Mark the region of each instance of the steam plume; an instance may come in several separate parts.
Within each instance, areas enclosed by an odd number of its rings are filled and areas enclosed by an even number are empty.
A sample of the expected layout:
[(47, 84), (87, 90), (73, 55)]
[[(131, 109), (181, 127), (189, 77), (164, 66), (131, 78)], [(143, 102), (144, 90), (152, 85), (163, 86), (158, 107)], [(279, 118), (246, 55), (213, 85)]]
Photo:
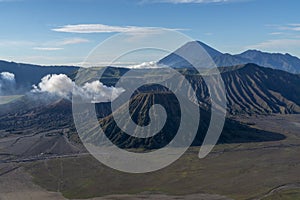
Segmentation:
[(38, 85), (34, 85), (32, 91), (34, 93), (46, 93), (67, 99), (71, 99), (72, 93), (78, 95), (83, 99), (90, 102), (95, 103), (104, 102), (108, 102), (113, 100), (121, 94), (125, 90), (122, 88), (118, 88), (105, 86), (99, 81), (95, 81), (88, 83), (86, 83), (82, 86), (77, 86), (67, 75), (63, 74), (49, 74), (41, 79), (41, 81)]
[(13, 93), (16, 89), (15, 87), (16, 87), (15, 75), (13, 73), (7, 72), (1, 72), (0, 75), (0, 95), (8, 95)]

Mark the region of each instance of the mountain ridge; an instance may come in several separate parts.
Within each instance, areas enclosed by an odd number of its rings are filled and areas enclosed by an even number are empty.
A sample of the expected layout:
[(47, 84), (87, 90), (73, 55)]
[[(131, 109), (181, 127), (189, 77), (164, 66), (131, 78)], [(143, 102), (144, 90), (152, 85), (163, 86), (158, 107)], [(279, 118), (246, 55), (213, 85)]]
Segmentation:
[[(178, 112), (177, 102), (171, 94), (161, 93), (155, 92), (157, 93), (142, 93), (138, 94), (131, 99), (130, 105), (134, 105), (133, 107), (129, 106), (129, 111), (131, 114), (132, 119), (140, 125), (147, 125), (149, 122), (149, 118), (148, 114), (151, 105), (161, 102), (166, 111), (171, 118), (167, 120), (162, 130), (153, 137), (145, 138), (137, 138), (124, 133), (116, 124), (112, 115), (111, 115), (99, 120), (100, 125), (106, 135), (113, 143), (121, 148), (140, 148), (150, 150), (164, 147), (172, 140), (177, 131), (180, 120), (180, 112)], [(236, 143), (251, 142), (272, 141), (284, 139), (281, 135), (254, 129), (240, 122), (227, 118), (225, 122), (224, 128), (218, 143)], [(197, 146), (201, 145), (206, 134), (210, 121), (210, 112), (200, 109), (200, 120), (197, 135), (192, 145)], [(93, 134), (93, 129), (84, 137), (90, 137), (92, 143), (95, 141), (99, 141), (99, 136)], [(186, 140), (186, 137), (191, 137), (188, 130), (181, 140)], [(123, 111), (117, 110), (115, 114), (121, 113)], [(156, 118), (160, 115), (154, 114)], [(120, 121), (128, 120), (124, 118)], [(167, 111), (171, 109), (171, 113)], [(135, 109), (139, 107), (142, 109)]]
[[(178, 55), (182, 55), (181, 51), (190, 52), (193, 54), (189, 57), (193, 58), (197, 60), (203, 61), (203, 65), (209, 65), (213, 67), (214, 65), (210, 63), (209, 59), (213, 60), (217, 67), (224, 67), (243, 64), (252, 63), (262, 66), (269, 67), (276, 69), (279, 69), (293, 73), (300, 73), (300, 59), (297, 57), (287, 53), (283, 54), (279, 53), (271, 53), (265, 52), (258, 50), (247, 50), (239, 54), (235, 54), (223, 53), (217, 50), (202, 42), (198, 41), (193, 41), (187, 43), (180, 47), (174, 52), (161, 59), (158, 63), (160, 64), (167, 65), (174, 68), (181, 68), (192, 67), (190, 63)], [(202, 58), (193, 51), (196, 49), (194, 45), (199, 45), (206, 51), (210, 58), (207, 58), (207, 55), (202, 56), (202, 52), (200, 55)], [(195, 57), (192, 57), (194, 53)]]
[[(298, 87), (300, 84), (300, 75), (294, 74), (281, 70), (263, 67), (249, 63), (251, 64), (240, 65), (229, 67), (223, 67), (219, 68), (221, 76), (223, 80), (227, 95), (228, 109), (228, 113), (231, 115), (237, 115), (244, 114), (248, 115), (259, 114), (267, 114), (276, 113), (287, 114), (300, 113), (300, 88)], [(196, 73), (196, 71), (189, 71), (186, 75), (184, 69), (182, 79), (187, 79), (195, 92), (199, 102), (203, 107), (203, 109), (209, 109), (210, 101), (210, 97), (208, 89), (202, 76)], [(44, 98), (41, 96), (31, 94), (32, 97), (25, 97), (10, 103), (8, 107), (13, 107), (17, 110), (26, 107), (31, 107), (32, 102), (37, 105), (41, 104), (39, 100), (50, 99), (51, 96)], [(120, 77), (121, 76), (118, 68), (110, 68), (111, 73), (107, 74), (112, 76), (104, 77), (102, 80), (103, 84), (107, 85), (114, 86)], [(160, 91), (156, 84), (147, 88), (140, 88), (139, 91), (151, 92)], [(176, 84), (171, 86), (176, 88), (179, 87), (183, 83), (180, 79)], [(7, 110), (6, 105), (1, 105), (2, 111)], [(191, 92), (191, 89), (185, 92), (188, 97)], [(120, 74), (119, 77), (115, 74)]]

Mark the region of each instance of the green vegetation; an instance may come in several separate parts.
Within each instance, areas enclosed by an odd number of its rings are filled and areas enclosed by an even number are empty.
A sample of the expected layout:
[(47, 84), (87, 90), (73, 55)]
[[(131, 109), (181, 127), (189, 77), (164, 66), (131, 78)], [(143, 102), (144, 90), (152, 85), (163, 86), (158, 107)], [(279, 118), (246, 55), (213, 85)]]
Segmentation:
[[(32, 174), (34, 178), (34, 182), (50, 191), (60, 191), (67, 198), (88, 198), (113, 194), (136, 194), (147, 191), (172, 195), (182, 195), (203, 193), (223, 195), (235, 199), (245, 199), (263, 196), (279, 185), (283, 185), (292, 182), (299, 182), (300, 178), (297, 175), (300, 169), (300, 160), (298, 154), (300, 147), (275, 148), (266, 146), (262, 148), (257, 149), (257, 144), (248, 144), (238, 145), (229, 144), (225, 145), (218, 145), (210, 156), (202, 160), (198, 159), (197, 154), (199, 149), (196, 147), (191, 148), (184, 156), (170, 166), (166, 168), (156, 172), (144, 174), (131, 174), (123, 173), (110, 169), (91, 157), (87, 156), (81, 156), (74, 158), (68, 158), (42, 161), (25, 165), (26, 170)], [(284, 193), (285, 196), (290, 193)]]

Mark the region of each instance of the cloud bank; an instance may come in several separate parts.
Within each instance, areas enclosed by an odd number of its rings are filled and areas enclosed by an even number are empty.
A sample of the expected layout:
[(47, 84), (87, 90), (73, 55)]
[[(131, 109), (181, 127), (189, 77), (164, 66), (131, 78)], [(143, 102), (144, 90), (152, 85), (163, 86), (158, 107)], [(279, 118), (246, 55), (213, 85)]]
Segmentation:
[(299, 47), (300, 45), (300, 39), (273, 39), (275, 40), (270, 40), (253, 45), (247, 47), (251, 49), (263, 49), (278, 50), (282, 49), (286, 50), (293, 47)]
[(283, 30), (298, 31), (300, 31), (300, 24), (296, 23), (292, 23), (294, 24), (288, 24), (284, 26), (278, 26), (278, 29)]
[(105, 102), (109, 102), (113, 100), (119, 96), (125, 90), (121, 88), (109, 87), (104, 85), (99, 81), (95, 81), (88, 83), (86, 83), (82, 86), (77, 86), (67, 75), (63, 74), (49, 74), (41, 79), (41, 82), (37, 86), (35, 85), (33, 86), (32, 93), (45, 93), (63, 98), (67, 99), (71, 99), (72, 94), (78, 95), (84, 100), (88, 102), (96, 103)]
[[(163, 28), (155, 27), (148, 27), (128, 26), (113, 26), (102, 24), (78, 24), (76, 25), (67, 25), (57, 28), (52, 29), (52, 31), (60, 32), (73, 33), (141, 33), (158, 30)], [(169, 29), (172, 30), (182, 30), (180, 29)]]
[(35, 47), (32, 49), (36, 50), (45, 51), (54, 51), (61, 50), (64, 48), (50, 47)]
[(127, 68), (136, 69), (151, 69), (160, 68), (164, 68), (168, 66), (159, 65), (157, 62), (153, 61), (150, 61), (152, 62), (144, 62), (140, 64), (127, 66)]
[(85, 43), (91, 42), (87, 39), (83, 38), (65, 38), (65, 39), (58, 41), (52, 41), (48, 42), (41, 46), (38, 46), (33, 48), (34, 50), (47, 51), (54, 51), (63, 50), (65, 46), (70, 45)]

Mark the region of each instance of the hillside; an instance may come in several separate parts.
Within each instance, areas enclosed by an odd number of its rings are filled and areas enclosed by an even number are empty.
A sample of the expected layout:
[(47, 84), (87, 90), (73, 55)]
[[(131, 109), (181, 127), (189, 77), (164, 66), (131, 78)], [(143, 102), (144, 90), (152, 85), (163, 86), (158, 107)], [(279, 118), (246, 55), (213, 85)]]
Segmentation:
[[(277, 113), (280, 114), (293, 114), (300, 113), (300, 75), (289, 73), (285, 71), (269, 68), (262, 67), (255, 64), (247, 64), (245, 65), (240, 65), (236, 66), (219, 68), (219, 70), (223, 80), (225, 88), (227, 100), (227, 110), (228, 114), (233, 115), (273, 114)], [(194, 72), (190, 71), (180, 70), (191, 84), (197, 95), (199, 102), (203, 109), (209, 109), (210, 101), (210, 95), (208, 89), (202, 76)], [(178, 82), (178, 87), (180, 87), (181, 82)], [(187, 91), (186, 95), (189, 95), (190, 91)], [(218, 89), (218, 84), (215, 85)]]
[[(14, 105), (20, 104), (19, 105), (18, 109), (11, 109), (4, 115), (0, 116), (0, 139), (6, 142), (0, 143), (0, 145), (4, 153), (12, 156), (8, 159), (29, 159), (46, 158), (50, 156), (60, 156), (72, 154), (77, 154), (85, 151), (77, 134), (74, 125), (72, 113), (72, 104), (69, 100), (63, 99), (53, 99), (50, 101), (40, 100), (32, 101), (27, 97), (22, 97), (24, 98), (14, 103)], [(107, 116), (110, 112), (110, 103), (104, 103), (102, 104), (96, 104), (96, 110), (99, 117)], [(36, 104), (35, 106), (27, 107), (23, 105), (30, 105), (30, 102)]]
[(257, 114), (264, 113), (266, 114), (271, 113), (280, 113), (284, 114), (293, 113), (300, 113), (300, 76), (289, 73), (284, 71), (261, 67), (254, 64), (246, 64), (237, 69), (225, 71), (221, 74), (226, 88), (229, 111), (232, 114), (240, 114), (245, 113), (249, 114), (253, 113)]
[[(113, 143), (121, 148), (130, 148), (153, 149), (161, 148), (167, 145), (174, 137), (180, 125), (181, 114), (180, 113), (185, 111), (180, 110), (178, 106), (178, 102), (176, 98), (173, 94), (164, 92), (160, 93), (158, 92), (152, 93), (140, 93), (136, 95), (131, 99), (129, 109), (133, 121), (142, 126), (148, 125), (150, 121), (149, 112), (150, 107), (155, 104), (159, 104), (163, 106), (168, 114), (166, 122), (160, 132), (158, 132), (154, 137), (141, 138), (137, 138), (124, 133), (117, 125), (112, 115), (110, 115), (100, 120), (100, 125), (106, 135)], [(274, 133), (267, 132), (251, 128), (245, 124), (229, 119), (227, 119), (222, 133), (218, 143), (236, 143), (253, 142), (272, 141), (284, 139), (284, 136)], [(202, 109), (200, 111), (201, 117), (197, 134), (193, 144), (197, 146), (202, 144), (204, 138), (210, 121), (210, 113)], [(96, 141), (100, 141), (102, 136), (98, 134), (95, 128), (91, 130), (87, 131), (85, 137), (89, 137), (90, 141), (86, 141), (92, 143)], [(191, 135), (188, 130), (181, 140), (187, 140)], [(122, 107), (115, 112), (121, 116), (124, 111), (125, 107)], [(151, 120), (155, 121), (160, 119), (158, 114), (154, 113), (155, 118)], [(127, 122), (128, 118), (121, 118), (121, 122)]]
[[(28, 156), (37, 156), (39, 152), (48, 152), (52, 154), (65, 154), (63, 149), (59, 152), (47, 151), (50, 149), (49, 145), (63, 142), (66, 146), (72, 148), (66, 151), (72, 153), (75, 147), (78, 152), (81, 148), (80, 142), (73, 123), (71, 107), (71, 102), (67, 100), (58, 100), (44, 106), (40, 106), (35, 108), (21, 111), (0, 117), (0, 132), (1, 137), (14, 137), (18, 138), (18, 152), (32, 152), (32, 155), (26, 154)], [(131, 116), (134, 121), (143, 126), (149, 123), (149, 117), (148, 115), (149, 109), (154, 103), (158, 103), (164, 106), (167, 111), (168, 115), (167, 121), (162, 130), (154, 136), (145, 139), (135, 138), (124, 133), (117, 127), (110, 113), (110, 104), (102, 104), (96, 105), (97, 113), (103, 113), (98, 115), (101, 118), (100, 123), (108, 137), (117, 145), (123, 148), (135, 148), (154, 149), (163, 147), (171, 141), (177, 132), (180, 120), (180, 110), (178, 110), (178, 103), (173, 94), (163, 93), (140, 93), (133, 97), (130, 104)], [(233, 120), (227, 119), (219, 143), (234, 143), (270, 141), (284, 139), (282, 135), (263, 131), (259, 131), (239, 122)], [(207, 111), (201, 110), (201, 119), (198, 134), (193, 145), (201, 145), (203, 139), (205, 135), (210, 119), (210, 115)], [(33, 141), (38, 141), (36, 148), (31, 147), (29, 140), (31, 137)], [(91, 136), (91, 139), (96, 141), (97, 136)], [(43, 141), (50, 144), (43, 147)], [(14, 151), (16, 147), (12, 147), (7, 150)], [(189, 137), (188, 131), (184, 137)], [(94, 132), (91, 129), (90, 133)], [(121, 120), (128, 120), (127, 118)], [(52, 142), (48, 143), (51, 139)]]

